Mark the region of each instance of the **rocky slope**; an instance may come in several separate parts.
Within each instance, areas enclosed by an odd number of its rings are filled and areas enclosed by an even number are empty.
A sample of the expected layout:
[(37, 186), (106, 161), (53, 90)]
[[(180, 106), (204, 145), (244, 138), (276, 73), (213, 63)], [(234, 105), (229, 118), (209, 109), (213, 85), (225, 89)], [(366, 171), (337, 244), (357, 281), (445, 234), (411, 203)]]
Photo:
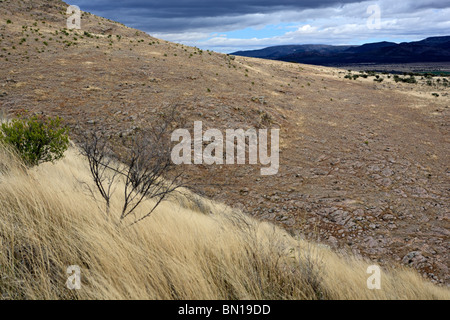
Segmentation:
[(346, 71), (336, 69), (225, 55), (158, 40), (144, 33), (87, 13), (83, 13), (81, 30), (65, 30), (67, 5), (61, 1), (4, 1), (0, 1), (0, 110), (8, 116), (30, 113), (62, 116), (75, 133), (77, 128), (98, 125), (114, 135), (128, 135), (139, 128), (148, 126), (172, 105), (177, 105), (190, 129), (196, 120), (202, 120), (204, 128), (232, 129), (256, 127), (280, 128), (281, 148), (279, 173), (274, 176), (261, 177), (258, 166), (189, 166), (189, 174), (195, 182), (191, 186), (196, 192), (240, 208), (259, 218), (277, 222), (293, 233), (324, 242), (334, 247), (355, 252), (387, 265), (395, 261), (415, 268), (434, 282), (449, 284), (449, 176), (449, 106), (448, 87), (426, 85), (423, 81), (416, 84), (396, 83), (389, 79), (379, 83), (370, 78), (353, 81), (344, 78)]

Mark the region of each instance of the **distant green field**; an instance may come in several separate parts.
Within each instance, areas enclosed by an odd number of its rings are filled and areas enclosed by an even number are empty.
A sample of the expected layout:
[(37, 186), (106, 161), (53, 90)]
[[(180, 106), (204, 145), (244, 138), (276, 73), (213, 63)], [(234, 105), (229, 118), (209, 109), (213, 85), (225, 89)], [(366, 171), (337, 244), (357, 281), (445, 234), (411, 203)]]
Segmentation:
[(450, 76), (450, 72), (444, 71), (430, 71), (428, 72), (418, 73), (422, 75), (431, 74), (437, 76)]
[(450, 77), (450, 63), (448, 62), (442, 63), (416, 63), (394, 64), (347, 64), (349, 65), (341, 64), (333, 66), (344, 70), (363, 71), (370, 71), (380, 73), (388, 73), (400, 75), (428, 76), (433, 77), (439, 76), (444, 77)]

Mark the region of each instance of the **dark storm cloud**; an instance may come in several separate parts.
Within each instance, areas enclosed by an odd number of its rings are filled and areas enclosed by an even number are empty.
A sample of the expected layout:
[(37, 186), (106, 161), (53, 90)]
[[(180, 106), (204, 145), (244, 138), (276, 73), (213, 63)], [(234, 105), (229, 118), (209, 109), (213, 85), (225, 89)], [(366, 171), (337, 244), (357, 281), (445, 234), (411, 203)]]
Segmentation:
[(264, 0), (230, 0), (226, 1), (202, 0), (169, 0), (165, 1), (143, 0), (120, 1), (116, 0), (101, 0), (97, 1), (85, 0), (73, 0), (69, 3), (78, 5), (83, 11), (87, 11), (119, 21), (133, 27), (153, 32), (179, 32), (220, 26), (224, 27), (239, 24), (245, 25), (245, 15), (252, 14), (268, 14), (288, 10), (300, 10), (333, 6), (339, 6), (348, 3), (363, 2), (352, 0), (307, 0), (303, 1), (287, 0), (272, 1)]
[(118, 0), (100, 0), (96, 1), (80, 0), (74, 1), (87, 9), (98, 11), (111, 11), (133, 9), (133, 11), (150, 13), (153, 12), (152, 16), (162, 18), (172, 18), (189, 17), (193, 18), (200, 17), (214, 17), (226, 15), (240, 15), (252, 13), (265, 13), (287, 9), (295, 9), (316, 8), (333, 5), (359, 2), (363, 1), (351, 0), (281, 0), (277, 1), (246, 0), (229, 0), (225, 1), (203, 0), (171, 0), (165, 1), (143, 0), (122, 1)]
[[(448, 35), (450, 6), (449, 0), (337, 0), (230, 0), (226, 1), (202, 0), (165, 0), (160, 1), (150, 0), (68, 0), (71, 4), (78, 5), (81, 9), (125, 24), (147, 32), (162, 39), (227, 52), (248, 48), (261, 48), (265, 46), (298, 43), (353, 44), (361, 43), (367, 39), (382, 39), (392, 41), (407, 41), (419, 40), (429, 36)], [(370, 14), (369, 5), (377, 4), (381, 11), (381, 29), (368, 29), (367, 24)], [(251, 32), (262, 30), (269, 26), (273, 29), (285, 30), (270, 34)], [(228, 35), (229, 31), (237, 31), (242, 33)]]

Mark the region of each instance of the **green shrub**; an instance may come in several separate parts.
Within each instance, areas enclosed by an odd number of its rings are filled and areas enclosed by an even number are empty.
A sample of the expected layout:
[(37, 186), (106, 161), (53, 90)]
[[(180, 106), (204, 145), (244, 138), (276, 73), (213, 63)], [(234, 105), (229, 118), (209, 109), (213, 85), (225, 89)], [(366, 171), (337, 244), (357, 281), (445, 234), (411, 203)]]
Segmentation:
[(417, 81), (413, 75), (409, 75), (411, 76), (408, 78), (402, 78), (397, 75), (394, 75), (394, 80), (395, 82), (399, 82), (400, 80), (400, 82), (416, 84), (417, 82)]
[(0, 139), (6, 143), (11, 145), (16, 149), (27, 166), (35, 166), (45, 162), (52, 162), (63, 157), (64, 152), (68, 149), (69, 144), (68, 129), (62, 126), (62, 121), (59, 117), (55, 118), (42, 119), (36, 116), (26, 119), (16, 119), (11, 122), (1, 124)]

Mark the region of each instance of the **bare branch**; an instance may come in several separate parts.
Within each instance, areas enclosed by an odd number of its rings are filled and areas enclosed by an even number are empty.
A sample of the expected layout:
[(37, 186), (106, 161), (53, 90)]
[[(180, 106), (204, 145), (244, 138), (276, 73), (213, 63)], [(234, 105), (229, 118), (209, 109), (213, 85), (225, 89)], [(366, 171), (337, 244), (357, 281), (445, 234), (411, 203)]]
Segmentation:
[[(182, 186), (181, 179), (183, 173), (178, 171), (171, 159), (171, 143), (170, 136), (175, 126), (181, 123), (175, 108), (170, 108), (168, 114), (163, 114), (158, 123), (149, 129), (139, 131), (133, 136), (124, 138), (119, 142), (120, 146), (125, 148), (126, 152), (114, 152), (114, 145), (101, 130), (96, 129), (88, 133), (84, 133), (81, 148), (89, 163), (89, 168), (95, 184), (106, 205), (107, 217), (110, 213), (110, 203), (116, 181), (120, 175), (124, 180), (123, 192), (124, 198), (119, 221), (124, 221), (127, 217), (134, 216), (134, 220), (131, 225), (143, 220), (151, 215), (154, 211), (166, 197)], [(154, 205), (146, 212), (137, 217), (137, 210), (146, 200), (154, 200)]]

